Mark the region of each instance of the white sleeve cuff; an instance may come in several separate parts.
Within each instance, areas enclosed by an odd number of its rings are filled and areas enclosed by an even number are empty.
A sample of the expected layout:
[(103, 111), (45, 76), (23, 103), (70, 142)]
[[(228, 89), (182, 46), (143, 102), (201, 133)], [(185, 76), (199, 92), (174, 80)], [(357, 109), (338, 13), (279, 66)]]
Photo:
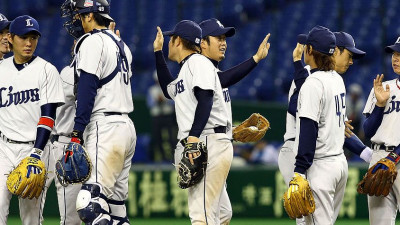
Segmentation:
[(367, 147), (361, 152), (360, 157), (360, 159), (361, 157), (364, 161), (369, 163), (371, 161), (373, 150), (368, 147)]

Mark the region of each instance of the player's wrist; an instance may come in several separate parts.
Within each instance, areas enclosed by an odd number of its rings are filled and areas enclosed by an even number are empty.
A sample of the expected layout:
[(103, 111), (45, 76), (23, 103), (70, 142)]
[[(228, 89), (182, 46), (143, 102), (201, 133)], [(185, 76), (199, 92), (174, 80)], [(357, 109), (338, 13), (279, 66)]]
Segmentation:
[(257, 56), (257, 54), (253, 56), (253, 60), (257, 63), (261, 60), (260, 57)]
[(41, 156), (43, 152), (43, 150), (37, 148), (33, 148), (30, 154), (30, 157), (35, 157), (33, 158), (41, 159)]
[(77, 143), (79, 144), (83, 144), (83, 132), (78, 130), (74, 130), (71, 134), (71, 142)]
[(372, 157), (372, 153), (373, 153), (372, 149), (370, 149), (370, 148), (366, 146), (362, 152), (361, 151), (360, 158), (364, 160), (364, 161), (369, 163), (371, 161)]
[(382, 108), (386, 106), (386, 102), (388, 101), (377, 101), (376, 103), (376, 107), (377, 106)]
[(400, 156), (394, 152), (392, 152), (388, 154), (386, 158), (392, 161), (396, 164), (400, 161)]

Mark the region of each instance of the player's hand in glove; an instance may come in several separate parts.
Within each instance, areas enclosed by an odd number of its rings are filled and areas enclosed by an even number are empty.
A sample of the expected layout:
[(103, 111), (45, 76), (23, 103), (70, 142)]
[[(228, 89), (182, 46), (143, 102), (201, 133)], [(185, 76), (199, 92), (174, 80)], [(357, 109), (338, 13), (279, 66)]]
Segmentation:
[(87, 181), (90, 177), (92, 165), (87, 153), (83, 146), (77, 143), (72, 142), (68, 145), (64, 154), (61, 159), (56, 162), (56, 174), (58, 179), (63, 186), (67, 186), (68, 184), (81, 183)]
[(250, 142), (254, 142), (258, 141), (262, 138), (263, 138), (267, 130), (269, 129), (270, 125), (269, 121), (264, 117), (261, 115), (257, 113), (253, 113), (249, 118), (244, 121), (238, 126), (233, 129), (233, 139), (236, 141), (245, 142), (243, 143)]
[(7, 185), (8, 189), (11, 193), (16, 195), (22, 198), (28, 198), (30, 199), (39, 197), (44, 189), (47, 176), (46, 175), (46, 169), (44, 163), (39, 159), (43, 151), (39, 149), (34, 148), (30, 156), (23, 159), (19, 164), (8, 176), (7, 181)]
[(178, 184), (180, 188), (185, 189), (199, 183), (204, 176), (207, 166), (208, 155), (206, 145), (202, 142), (195, 142), (191, 143), (186, 143), (184, 149), (182, 158), (178, 166)]
[(396, 165), (400, 159), (400, 156), (395, 153), (396, 152), (391, 152), (388, 156), (379, 160), (376, 164), (369, 168), (369, 169), (361, 181), (358, 183), (357, 192), (361, 194), (367, 194), (371, 196), (386, 196), (388, 195), (397, 176), (397, 170)]
[(308, 182), (303, 174), (295, 173), (291, 181), (290, 181), (288, 190), (284, 193), (283, 200), (285, 210), (291, 219), (300, 218), (309, 215), (315, 211), (315, 203), (311, 188), (310, 187)]

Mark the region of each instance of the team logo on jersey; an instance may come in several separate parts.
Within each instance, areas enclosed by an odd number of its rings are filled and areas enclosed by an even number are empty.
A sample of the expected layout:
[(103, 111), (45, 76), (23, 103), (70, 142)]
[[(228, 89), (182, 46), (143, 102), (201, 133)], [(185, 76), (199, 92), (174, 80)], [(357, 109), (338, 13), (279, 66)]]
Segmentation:
[(223, 24), (218, 20), (216, 22), (219, 26), (220, 28), (224, 28)]
[(26, 19), (26, 27), (32, 27), (33, 25), (31, 21), (31, 19)]
[(225, 102), (230, 102), (231, 101), (229, 93), (229, 90), (224, 90), (223, 93), (224, 98)]
[(384, 113), (385, 114), (389, 114), (395, 111), (398, 112), (400, 112), (400, 101), (395, 101), (393, 100), (397, 98), (396, 97), (395, 95), (391, 97), (391, 101), (389, 102), (390, 106), (388, 108)]
[(183, 81), (182, 79), (178, 81), (175, 85), (175, 92), (178, 94), (183, 92), (184, 90), (185, 92), (184, 84), (183, 86)]
[(5, 107), (7, 107), (13, 104), (15, 105), (28, 103), (29, 101), (31, 102), (35, 102), (40, 100), (39, 94), (39, 90), (38, 88), (25, 90), (17, 92), (13, 92), (13, 86), (11, 86), (7, 88), (3, 87), (0, 88), (0, 108)]

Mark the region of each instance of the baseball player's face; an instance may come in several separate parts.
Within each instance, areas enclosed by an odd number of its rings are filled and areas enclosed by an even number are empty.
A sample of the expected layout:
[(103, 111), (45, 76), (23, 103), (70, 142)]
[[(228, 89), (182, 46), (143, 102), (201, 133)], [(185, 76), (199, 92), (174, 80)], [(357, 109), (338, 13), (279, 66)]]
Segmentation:
[[(20, 59), (23, 61), (22, 63), (27, 61), (32, 58), (33, 55), (36, 49), (38, 43), (39, 37), (37, 34), (33, 33), (29, 33), (21, 36), (8, 34), (8, 41), (12, 44), (14, 55), (16, 59)], [(20, 63), (22, 62), (17, 62)]]
[(10, 51), (7, 35), (9, 33), (8, 29), (2, 29), (4, 30), (0, 31), (0, 58), (2, 58), (4, 54), (9, 53), (7, 52), (11, 52)]
[(335, 54), (334, 52), (335, 66), (335, 71), (339, 73), (340, 74), (344, 74), (353, 63), (353, 54), (349, 51), (346, 49), (343, 50), (343, 52), (339, 52), (341, 51), (336, 47)]
[(226, 37), (225, 35), (222, 35), (218, 36), (209, 36), (209, 44), (206, 40), (202, 40), (202, 54), (207, 57), (217, 61), (222, 61), (225, 57), (225, 53), (227, 48)]
[(400, 75), (400, 52), (394, 52), (392, 55), (392, 66), (393, 70), (396, 74)]

